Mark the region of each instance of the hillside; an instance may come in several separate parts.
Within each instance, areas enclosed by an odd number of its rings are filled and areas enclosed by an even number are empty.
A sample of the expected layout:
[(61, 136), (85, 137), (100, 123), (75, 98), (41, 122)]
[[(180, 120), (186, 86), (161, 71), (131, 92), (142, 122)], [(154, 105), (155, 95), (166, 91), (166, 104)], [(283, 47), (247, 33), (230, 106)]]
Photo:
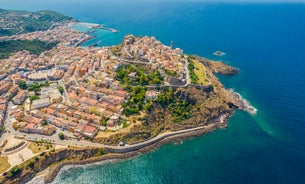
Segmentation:
[(55, 27), (61, 23), (74, 20), (73, 18), (64, 15), (53, 11), (40, 11), (34, 12), (18, 10), (8, 10), (0, 9), (0, 36), (9, 36), (17, 34), (21, 34), (31, 32), (37, 31), (41, 31), (54, 28)]
[(38, 40), (9, 40), (7, 41), (0, 41), (0, 59), (5, 59), (9, 57), (11, 55), (19, 51), (26, 50), (27, 50), (32, 54), (38, 55), (43, 52), (51, 49), (55, 46), (56, 46), (56, 42), (50, 43), (45, 42)]

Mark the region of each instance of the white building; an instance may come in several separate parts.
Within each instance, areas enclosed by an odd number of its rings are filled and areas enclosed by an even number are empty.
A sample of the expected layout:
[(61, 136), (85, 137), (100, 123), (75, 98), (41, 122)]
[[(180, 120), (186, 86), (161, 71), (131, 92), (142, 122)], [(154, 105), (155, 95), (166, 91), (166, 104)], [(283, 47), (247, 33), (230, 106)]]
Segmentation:
[(46, 107), (50, 105), (50, 103), (49, 98), (43, 98), (41, 99), (33, 100), (32, 104), (32, 108), (34, 109)]

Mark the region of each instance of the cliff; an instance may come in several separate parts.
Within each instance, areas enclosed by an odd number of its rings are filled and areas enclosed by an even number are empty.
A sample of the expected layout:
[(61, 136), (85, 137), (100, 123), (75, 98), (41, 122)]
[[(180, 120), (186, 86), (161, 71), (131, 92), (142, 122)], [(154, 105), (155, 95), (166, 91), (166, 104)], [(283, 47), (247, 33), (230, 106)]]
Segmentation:
[(43, 152), (39, 155), (27, 161), (20, 165), (13, 168), (8, 172), (3, 174), (0, 178), (0, 183), (13, 184), (18, 184), (25, 183), (29, 181), (34, 177), (35, 177), (37, 173), (42, 171), (48, 168), (49, 166), (54, 165), (60, 162), (69, 160), (74, 161), (78, 161), (83, 160), (94, 157), (99, 156), (108, 152), (102, 148), (71, 148), (69, 149), (54, 150), (49, 152)]

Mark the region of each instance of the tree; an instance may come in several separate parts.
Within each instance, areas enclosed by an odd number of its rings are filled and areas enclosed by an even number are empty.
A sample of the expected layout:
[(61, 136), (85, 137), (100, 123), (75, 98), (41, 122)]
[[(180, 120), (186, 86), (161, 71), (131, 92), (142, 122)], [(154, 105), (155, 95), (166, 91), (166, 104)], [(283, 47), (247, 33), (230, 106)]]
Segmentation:
[(30, 98), (31, 104), (33, 100), (39, 99), (39, 97), (37, 96), (30, 96)]
[(34, 166), (34, 162), (33, 161), (29, 161), (27, 165), (28, 167), (33, 168)]
[(27, 85), (26, 82), (23, 81), (19, 83), (19, 87), (22, 89), (27, 89)]
[(65, 137), (63, 133), (62, 132), (58, 134), (59, 139), (63, 140)]
[(64, 92), (64, 90), (62, 86), (58, 86), (58, 89), (61, 94), (65, 93)]

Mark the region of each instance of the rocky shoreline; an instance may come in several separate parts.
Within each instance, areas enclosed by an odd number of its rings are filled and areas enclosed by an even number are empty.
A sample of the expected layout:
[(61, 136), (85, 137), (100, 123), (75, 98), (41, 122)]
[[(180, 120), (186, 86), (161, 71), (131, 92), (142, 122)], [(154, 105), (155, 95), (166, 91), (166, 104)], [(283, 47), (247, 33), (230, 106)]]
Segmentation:
[(66, 161), (59, 163), (49, 171), (46, 173), (42, 175), (37, 177), (37, 182), (35, 177), (30, 183), (35, 183), (39, 182), (43, 181), (46, 183), (50, 183), (55, 179), (62, 168), (66, 166), (73, 166), (86, 165), (101, 162), (108, 160), (110, 160), (125, 159), (134, 157), (140, 154), (149, 152), (154, 150), (158, 148), (163, 145), (173, 141), (182, 139), (196, 137), (211, 132), (216, 129), (219, 128), (223, 128), (227, 127), (227, 119), (229, 118), (229, 114), (225, 114), (220, 117), (220, 121), (218, 123), (214, 123), (210, 125), (206, 126), (206, 128), (199, 129), (195, 131), (188, 132), (180, 134), (167, 137), (150, 145), (144, 147), (137, 150), (124, 153), (111, 153), (104, 155), (100, 157), (90, 158), (85, 160), (77, 161)]
[(240, 110), (243, 110), (253, 115), (257, 114), (257, 109), (250, 104), (247, 100), (242, 97), (239, 93), (233, 91), (235, 90), (232, 89), (228, 89), (227, 91), (232, 98), (238, 103), (237, 105)]

